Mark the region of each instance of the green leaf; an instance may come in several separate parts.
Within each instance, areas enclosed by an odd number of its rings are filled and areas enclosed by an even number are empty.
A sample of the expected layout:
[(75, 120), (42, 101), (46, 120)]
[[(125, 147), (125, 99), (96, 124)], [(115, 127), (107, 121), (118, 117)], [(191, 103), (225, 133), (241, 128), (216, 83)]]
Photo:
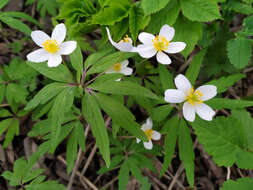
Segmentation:
[(76, 132), (77, 130), (77, 135), (78, 143), (80, 147), (84, 152), (86, 148), (85, 140), (84, 129), (84, 128), (81, 122), (77, 122), (76, 126), (75, 127)]
[(205, 22), (214, 21), (212, 20), (220, 19), (221, 17), (219, 10), (219, 7), (216, 1), (210, 0), (180, 0), (182, 11), (184, 16), (188, 18), (188, 19), (192, 21)]
[(9, 125), (8, 131), (5, 137), (5, 140), (3, 146), (5, 149), (11, 141), (12, 143), (12, 141), (14, 137), (14, 136), (19, 134), (19, 123), (18, 119), (13, 119)]
[(9, 118), (9, 119), (2, 120), (0, 123), (0, 136), (9, 128), (13, 121), (13, 118)]
[(8, 4), (9, 0), (1, 0), (0, 3), (0, 9), (1, 9)]
[(146, 141), (146, 136), (137, 122), (135, 122), (135, 118), (133, 114), (123, 105), (116, 100), (108, 96), (102, 94), (96, 93), (97, 101), (98, 99), (99, 104), (104, 111), (112, 118), (113, 122), (114, 122), (119, 125), (125, 129), (130, 133), (138, 138), (139, 138), (144, 141)]
[(25, 62), (30, 66), (36, 70), (40, 73), (51, 79), (56, 81), (70, 83), (74, 83), (74, 81), (73, 77), (71, 73), (65, 65), (61, 64), (58, 66), (53, 68), (49, 68), (47, 65), (47, 63), (38, 63), (28, 62), (29, 61)]
[(251, 42), (249, 39), (243, 38), (237, 38), (235, 39), (229, 40), (227, 43), (227, 51), (228, 57), (231, 63), (237, 68), (242, 68), (246, 67), (249, 63), (252, 53), (252, 49)]
[(26, 190), (46, 190), (44, 189), (49, 190), (66, 190), (66, 189), (62, 184), (58, 184), (58, 182), (56, 181), (50, 181), (51, 180), (38, 184), (31, 184), (26, 186)]
[(40, 16), (41, 14), (42, 18), (45, 18), (47, 11), (50, 15), (55, 16), (57, 15), (57, 10), (59, 7), (59, 5), (56, 0), (49, 0), (51, 1), (45, 0), (39, 0), (36, 8), (40, 13)]
[(253, 188), (253, 179), (251, 178), (241, 178), (237, 179), (237, 181), (231, 180), (225, 181), (223, 185), (220, 189), (221, 190), (249, 190)]
[(82, 53), (80, 48), (81, 47), (77, 45), (77, 47), (73, 53), (69, 55), (71, 56), (70, 57), (71, 63), (73, 67), (77, 72), (77, 81), (80, 82), (80, 78), (81, 74), (83, 71), (83, 58)]
[(154, 107), (151, 112), (151, 117), (154, 121), (158, 121), (159, 122), (164, 120), (171, 112), (173, 108), (170, 104), (165, 104), (167, 105), (157, 106), (159, 107)]
[(238, 0), (230, 0), (227, 5), (230, 10), (232, 9), (234, 11), (238, 13), (244, 14), (248, 15), (253, 14), (253, 10), (252, 5), (247, 4), (239, 2)]
[(28, 94), (28, 92), (24, 87), (14, 83), (10, 83), (7, 85), (6, 92), (6, 96), (8, 103), (12, 105), (14, 103), (12, 102), (19, 103), (24, 103), (26, 102), (26, 98)]
[(246, 17), (243, 21), (243, 25), (244, 29), (243, 27), (243, 33), (244, 31), (247, 35), (248, 36), (252, 36), (253, 34), (253, 15)]
[(3, 117), (8, 117), (13, 115), (7, 110), (5, 109), (0, 109), (0, 118)]
[(107, 131), (102, 114), (98, 105), (96, 102), (95, 98), (87, 93), (86, 92), (82, 100), (82, 111), (85, 118), (87, 122), (91, 125), (91, 129), (93, 134), (96, 139), (96, 143), (99, 148), (100, 152), (102, 155), (106, 163), (107, 167), (109, 167), (110, 163), (110, 157), (109, 140)]
[[(183, 17), (178, 17), (178, 18), (174, 26), (175, 28), (175, 36), (173, 39), (173, 41), (181, 41), (186, 43), (187, 45), (185, 49), (181, 52), (184, 56), (185, 57), (187, 57), (193, 50), (198, 41), (198, 40), (202, 39), (202, 24), (198, 22), (192, 22), (187, 19)], [(195, 9), (196, 8), (192, 9), (195, 10)]]
[(186, 72), (186, 78), (190, 81), (192, 85), (194, 85), (199, 73), (201, 65), (203, 61), (203, 59), (206, 53), (206, 50), (203, 50), (200, 52), (195, 56), (194, 57), (188, 68)]
[(224, 77), (218, 78), (220, 79), (215, 79), (205, 84), (209, 84), (214, 85), (217, 87), (217, 92), (220, 93), (224, 92), (228, 89), (227, 88), (233, 85), (238, 81), (245, 77), (245, 75), (240, 73), (236, 74), (234, 74)]
[(160, 178), (165, 173), (169, 166), (173, 157), (173, 156), (175, 149), (177, 137), (178, 137), (179, 121), (178, 117), (173, 117), (173, 118), (169, 120), (165, 123), (164, 128), (166, 128), (166, 132), (165, 130), (166, 135), (164, 145), (165, 152), (164, 161), (162, 165), (162, 168), (160, 172)]
[(186, 174), (187, 180), (191, 187), (193, 187), (194, 183), (194, 153), (191, 135), (190, 132), (190, 131), (186, 123), (182, 118), (179, 122), (180, 122), (179, 127), (179, 133), (178, 131), (179, 137), (179, 156), (182, 161), (184, 165), (185, 171), (186, 169)]
[(205, 149), (213, 158), (213, 159), (218, 166), (222, 166), (229, 167), (235, 164), (240, 168), (245, 169), (253, 169), (253, 153), (247, 150), (247, 140), (244, 127), (242, 123), (238, 119), (231, 117), (227, 118), (223, 117), (217, 117), (211, 122), (206, 121), (198, 119), (192, 124), (194, 128), (196, 134), (199, 141), (203, 145)]
[(5, 96), (6, 86), (7, 85), (1, 84), (0, 85), (0, 105), (2, 103)]
[(61, 92), (66, 88), (68, 88), (68, 86), (66, 84), (62, 83), (52, 83), (46, 86), (35, 95), (33, 99), (29, 102), (25, 108), (25, 110), (29, 110), (34, 108), (38, 106), (39, 104), (43, 104), (47, 103), (50, 99), (54, 98), (55, 96)]
[(153, 99), (159, 99), (157, 96), (148, 89), (141, 86), (139, 84), (128, 81), (109, 81), (102, 84), (95, 84), (95, 83), (88, 86), (88, 88), (99, 91), (99, 92), (115, 94), (120, 95), (131, 95), (147, 97)]
[(149, 15), (158, 11), (165, 7), (169, 2), (171, 0), (142, 0), (141, 3), (141, 5), (144, 11), (145, 15)]
[(172, 72), (169, 72), (166, 66), (161, 64), (159, 64), (158, 67), (160, 80), (162, 84), (163, 90), (170, 89), (174, 88), (175, 87), (174, 84), (174, 79), (172, 74), (170, 73)]
[(146, 30), (150, 33), (159, 33), (159, 32), (161, 28), (164, 24), (173, 25), (176, 21), (180, 11), (180, 5), (178, 1), (175, 1), (171, 0), (167, 5), (167, 6), (158, 12), (151, 15), (151, 20)]
[(122, 162), (124, 158), (123, 154), (119, 155), (117, 155), (112, 158), (111, 163), (109, 168), (108, 168), (105, 166), (103, 166), (102, 169), (101, 167), (97, 173), (100, 174), (98, 175), (104, 174), (114, 169)]
[(225, 109), (237, 109), (253, 106), (253, 101), (243, 100), (230, 99), (224, 98), (215, 98), (213, 99), (212, 99), (208, 101), (207, 102), (208, 105), (215, 109), (220, 109), (218, 110)]
[(121, 166), (119, 172), (119, 178), (118, 182), (119, 186), (119, 190), (125, 190), (129, 180), (129, 167), (127, 161), (125, 161)]
[(21, 32), (23, 32), (27, 35), (30, 35), (31, 34), (31, 30), (28, 25), (25, 24), (21, 21), (11, 17), (6, 16), (2, 16), (1, 14), (0, 19), (0, 20), (12, 28), (13, 28)]

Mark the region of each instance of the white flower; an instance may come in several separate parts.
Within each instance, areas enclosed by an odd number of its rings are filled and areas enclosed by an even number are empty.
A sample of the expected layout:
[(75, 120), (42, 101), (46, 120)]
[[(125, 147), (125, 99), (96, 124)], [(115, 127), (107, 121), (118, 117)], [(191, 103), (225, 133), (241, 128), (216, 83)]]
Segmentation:
[[(146, 123), (142, 125), (141, 129), (144, 131), (149, 141), (147, 142), (143, 142), (145, 148), (148, 149), (152, 149), (153, 145), (152, 141), (151, 140), (151, 139), (155, 140), (159, 140), (161, 138), (161, 134), (158, 132), (154, 130), (152, 130), (153, 123), (151, 119), (149, 117), (146, 121)], [(137, 138), (137, 142), (138, 144), (141, 140)]]
[(137, 52), (137, 48), (135, 47), (133, 47), (132, 43), (132, 39), (126, 35), (126, 37), (125, 37), (120, 41), (117, 43), (112, 40), (110, 32), (108, 28), (106, 26), (106, 30), (107, 32), (108, 38), (111, 44), (117, 49), (123, 52)]
[(174, 36), (175, 32), (174, 28), (167, 25), (163, 25), (160, 31), (159, 35), (155, 36), (149, 33), (143, 32), (139, 34), (138, 38), (143, 44), (137, 46), (137, 50), (140, 56), (144, 58), (150, 58), (156, 55), (157, 61), (162, 64), (170, 64), (171, 60), (168, 55), (164, 53), (164, 52), (172, 54), (177, 53), (183, 50), (186, 46), (187, 45), (183, 42), (171, 42), (171, 41)]
[[(124, 75), (131, 75), (133, 71), (133, 69), (129, 67), (127, 67), (129, 63), (129, 61), (127, 60), (125, 60), (119, 63), (115, 63), (112, 68), (111, 68), (104, 73), (122, 73)], [(116, 80), (118, 81), (121, 79)]]
[(175, 84), (177, 88), (177, 90), (173, 89), (167, 89), (165, 92), (165, 101), (169, 102), (170, 103), (179, 103), (184, 102), (183, 107), (183, 115), (185, 119), (191, 122), (195, 121), (195, 114), (196, 112), (199, 116), (201, 118), (210, 122), (215, 114), (215, 112), (209, 106), (203, 103), (203, 102), (212, 98), (217, 95), (217, 90), (216, 86), (212, 85), (205, 85), (198, 87), (194, 92), (194, 89), (189, 81), (184, 75), (180, 74), (175, 78)]
[(43, 62), (48, 60), (47, 65), (48, 63), (48, 67), (57, 67), (62, 62), (62, 58), (61, 55), (68, 55), (72, 53), (75, 49), (77, 44), (75, 41), (71, 41), (63, 42), (66, 36), (66, 28), (64, 24), (57, 24), (53, 31), (51, 37), (48, 36), (45, 32), (37, 30), (37, 31), (32, 31), (31, 36), (33, 40), (37, 45), (41, 47), (41, 48), (32, 52), (27, 55), (27, 59), (32, 62)]

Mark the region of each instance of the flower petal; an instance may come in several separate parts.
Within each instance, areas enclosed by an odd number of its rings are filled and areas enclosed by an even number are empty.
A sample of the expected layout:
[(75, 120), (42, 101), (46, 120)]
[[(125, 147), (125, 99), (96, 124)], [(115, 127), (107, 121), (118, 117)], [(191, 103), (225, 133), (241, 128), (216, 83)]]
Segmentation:
[(60, 63), (61, 65), (62, 59), (61, 55), (57, 54), (51, 54), (49, 57), (48, 64), (47, 62), (49, 68), (50, 67), (57, 67)]
[(155, 140), (159, 140), (161, 138), (161, 134), (158, 132), (154, 130), (153, 133), (152, 139)]
[(185, 99), (185, 95), (182, 91), (174, 89), (168, 89), (165, 91), (165, 95), (164, 99), (166, 102), (173, 103), (180, 103), (184, 101)]
[(158, 62), (165, 65), (171, 64), (171, 60), (168, 55), (160, 51), (159, 51), (156, 56)]
[(77, 43), (76, 41), (68, 41), (66, 42), (65, 42), (60, 45), (60, 49), (59, 51), (61, 55), (68, 55), (70, 54), (76, 49)]
[(187, 102), (186, 101), (183, 105), (183, 115), (186, 120), (192, 122), (195, 120), (195, 111), (196, 113), (195, 109), (195, 106), (192, 105)]
[(153, 146), (152, 141), (150, 139), (149, 142), (143, 142), (145, 148), (149, 150), (151, 150)]
[(170, 25), (165, 24), (165, 26), (164, 24), (160, 30), (159, 36), (163, 36), (164, 37), (169, 41), (171, 41), (173, 39), (175, 32), (174, 28), (169, 26)]
[(145, 45), (149, 45), (153, 44), (153, 41), (151, 40), (155, 39), (155, 36), (149, 33), (143, 32), (139, 34), (138, 39)]
[(56, 25), (52, 33), (51, 38), (56, 40), (59, 45), (63, 42), (66, 36), (66, 29), (65, 24), (61, 23), (61, 24)]
[(137, 47), (139, 55), (144, 58), (150, 58), (152, 57), (156, 54), (157, 50), (152, 46), (154, 45), (138, 45)]
[(120, 64), (123, 66), (121, 67), (126, 67), (129, 63), (129, 61), (127, 60), (122, 61)]
[(153, 122), (151, 118), (150, 117), (148, 118), (147, 119), (145, 124), (150, 127), (147, 129), (151, 129), (153, 125)]
[(32, 39), (38, 46), (43, 47), (43, 45), (41, 45), (49, 39), (51, 38), (44, 32), (39, 30), (38, 30), (36, 31), (31, 32), (31, 37)]
[(171, 42), (171, 44), (170, 42), (167, 50), (164, 50), (165, 52), (170, 53), (178, 53), (182, 51), (186, 46), (187, 45), (183, 42)]
[(133, 69), (129, 67), (124, 67), (126, 68), (121, 68), (123, 69), (119, 72), (125, 75), (131, 75), (133, 73)]
[(204, 85), (199, 87), (195, 90), (199, 90), (202, 94), (203, 96), (200, 97), (201, 100), (204, 101), (208, 100), (216, 96), (217, 94), (217, 87), (213, 85)]
[(152, 125), (147, 125), (145, 122), (141, 127), (142, 130), (144, 131), (148, 129), (152, 129)]
[(200, 118), (205, 119), (203, 120), (211, 121), (213, 117), (215, 114), (215, 113), (211, 107), (210, 107), (206, 104), (203, 103), (201, 104), (196, 107), (196, 111)]
[(137, 143), (139, 143), (141, 140), (138, 138), (136, 138)]
[(184, 75), (180, 74), (175, 78), (175, 84), (178, 90), (183, 91), (186, 95), (187, 93), (187, 91), (192, 88), (192, 86), (190, 82)]
[(39, 62), (43, 62), (47, 60), (48, 60), (49, 56), (49, 54), (45, 49), (41, 48), (39, 49), (34, 51), (28, 54), (27, 57), (28, 61), (39, 63)]

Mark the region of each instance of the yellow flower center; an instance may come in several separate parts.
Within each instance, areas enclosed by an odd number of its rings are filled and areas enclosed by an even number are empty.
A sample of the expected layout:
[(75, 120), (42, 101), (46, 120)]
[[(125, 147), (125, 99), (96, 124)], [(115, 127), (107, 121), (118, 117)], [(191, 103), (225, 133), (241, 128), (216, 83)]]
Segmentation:
[(55, 53), (59, 50), (59, 46), (56, 40), (54, 39), (49, 39), (42, 44), (45, 50), (50, 53)]
[(198, 90), (194, 91), (194, 88), (190, 88), (192, 89), (188, 90), (186, 98), (186, 101), (192, 105), (194, 105), (199, 104), (203, 102), (200, 98), (202, 98), (200, 97), (204, 95)]
[(150, 139), (151, 141), (152, 135), (153, 137), (154, 131), (152, 129), (148, 129), (144, 131), (149, 141)]
[(152, 39), (153, 43), (153, 44), (156, 50), (159, 51), (167, 50), (168, 48), (168, 46), (170, 42), (168, 41), (167, 40), (165, 37), (157, 35), (153, 41)]
[(116, 63), (113, 67), (113, 70), (118, 72), (119, 71), (121, 70), (121, 64), (120, 63)]
[(131, 38), (128, 37), (128, 35), (125, 35), (125, 36), (119, 43), (123, 42), (128, 43), (132, 43)]

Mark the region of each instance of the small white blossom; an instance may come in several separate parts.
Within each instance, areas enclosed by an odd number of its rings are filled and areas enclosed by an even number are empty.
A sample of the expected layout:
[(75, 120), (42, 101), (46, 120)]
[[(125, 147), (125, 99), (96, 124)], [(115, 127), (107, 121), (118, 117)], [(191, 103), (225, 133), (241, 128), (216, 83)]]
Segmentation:
[(210, 122), (215, 114), (215, 113), (212, 108), (205, 104), (203, 102), (212, 98), (216, 96), (217, 92), (217, 90), (216, 86), (212, 85), (205, 85), (198, 87), (195, 91), (194, 89), (189, 81), (184, 75), (180, 74), (175, 78), (175, 84), (178, 90), (174, 89), (167, 89), (165, 92), (165, 101), (169, 102), (170, 103), (179, 103), (184, 102), (183, 107), (183, 115), (185, 119), (191, 122), (195, 121), (195, 114), (196, 112), (199, 116), (201, 118)]
[[(112, 68), (111, 68), (104, 73), (122, 73), (124, 75), (131, 75), (133, 71), (133, 69), (129, 67), (127, 67), (129, 63), (129, 61), (127, 60), (125, 60), (119, 63), (115, 63)], [(118, 81), (121, 79), (116, 80)]]
[(27, 59), (32, 62), (43, 62), (48, 60), (47, 65), (48, 63), (48, 67), (57, 67), (62, 62), (62, 58), (61, 55), (68, 55), (72, 53), (75, 49), (77, 44), (75, 41), (71, 41), (63, 42), (66, 36), (66, 28), (64, 24), (57, 24), (53, 31), (51, 37), (48, 36), (45, 32), (37, 30), (37, 31), (32, 31), (31, 36), (33, 40), (37, 45), (41, 47), (41, 48), (32, 52), (27, 55)]
[[(144, 131), (149, 141), (147, 142), (143, 142), (145, 148), (150, 150), (151, 148), (152, 150), (153, 144), (151, 139), (155, 140), (159, 140), (161, 138), (161, 134), (158, 132), (152, 129), (153, 123), (151, 119), (149, 117), (146, 121), (146, 123), (142, 125), (141, 129)], [(137, 142), (138, 144), (141, 140), (137, 138)]]
[(149, 33), (143, 32), (139, 34), (138, 38), (143, 44), (137, 46), (137, 50), (140, 56), (144, 58), (150, 58), (156, 55), (157, 61), (162, 64), (170, 64), (171, 60), (168, 55), (163, 52), (165, 52), (171, 54), (177, 53), (182, 51), (186, 46), (187, 45), (183, 42), (171, 42), (174, 36), (175, 32), (174, 28), (167, 25), (163, 25), (159, 33), (159, 35), (155, 36), (154, 35)]
[(110, 32), (108, 28), (106, 26), (106, 30), (107, 32), (108, 38), (111, 44), (117, 49), (123, 52), (137, 52), (137, 48), (135, 47), (133, 47), (132, 43), (132, 39), (126, 35), (124, 38), (117, 43), (116, 42), (112, 40)]

